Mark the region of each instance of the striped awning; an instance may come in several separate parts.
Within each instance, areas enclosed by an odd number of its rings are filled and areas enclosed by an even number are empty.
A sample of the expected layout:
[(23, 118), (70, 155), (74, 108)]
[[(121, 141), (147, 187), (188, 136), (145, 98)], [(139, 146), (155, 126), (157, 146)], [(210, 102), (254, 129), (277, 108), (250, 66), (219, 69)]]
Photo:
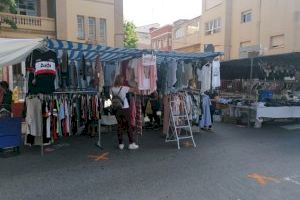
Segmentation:
[(101, 61), (106, 62), (115, 61), (123, 59), (130, 58), (140, 57), (144, 54), (148, 54), (148, 53), (156, 55), (159, 59), (162, 58), (170, 58), (181, 59), (186, 60), (184, 59), (200, 60), (209, 58), (213, 58), (217, 56), (221, 55), (221, 53), (190, 53), (174, 51), (164, 51), (146, 50), (123, 48), (115, 48), (106, 46), (89, 44), (78, 43), (69, 41), (60, 40), (52, 39), (48, 39), (48, 48), (55, 51), (60, 59), (62, 56), (64, 51), (67, 51), (69, 60), (78, 61), (82, 59), (83, 54), (87, 62), (91, 62), (95, 61), (96, 57), (100, 54)]

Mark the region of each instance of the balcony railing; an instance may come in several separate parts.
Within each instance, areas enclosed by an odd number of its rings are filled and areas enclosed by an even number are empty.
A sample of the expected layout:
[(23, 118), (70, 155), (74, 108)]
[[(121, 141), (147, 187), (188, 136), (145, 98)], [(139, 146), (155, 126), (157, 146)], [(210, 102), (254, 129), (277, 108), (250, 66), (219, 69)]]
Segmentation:
[[(16, 24), (18, 29), (25, 29), (38, 31), (42, 31), (53, 32), (54, 35), (55, 31), (55, 20), (51, 18), (40, 17), (21, 15), (5, 13), (0, 12), (0, 22), (2, 22), (6, 19), (8, 19), (12, 21)], [(5, 27), (9, 27), (10, 26), (3, 23), (2, 24), (1, 26)]]

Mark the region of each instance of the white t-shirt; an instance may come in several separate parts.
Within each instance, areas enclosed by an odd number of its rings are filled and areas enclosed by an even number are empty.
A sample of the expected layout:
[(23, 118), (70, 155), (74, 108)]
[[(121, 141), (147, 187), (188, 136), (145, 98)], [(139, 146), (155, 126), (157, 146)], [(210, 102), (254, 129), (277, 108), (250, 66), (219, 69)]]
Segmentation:
[[(129, 108), (129, 104), (127, 99), (126, 96), (126, 95), (129, 91), (129, 87), (125, 86), (121, 86), (123, 87), (112, 87), (111, 92), (112, 90), (113, 95), (118, 95), (123, 101), (123, 109), (128, 108)], [(120, 88), (122, 88), (121, 90), (120, 92)]]

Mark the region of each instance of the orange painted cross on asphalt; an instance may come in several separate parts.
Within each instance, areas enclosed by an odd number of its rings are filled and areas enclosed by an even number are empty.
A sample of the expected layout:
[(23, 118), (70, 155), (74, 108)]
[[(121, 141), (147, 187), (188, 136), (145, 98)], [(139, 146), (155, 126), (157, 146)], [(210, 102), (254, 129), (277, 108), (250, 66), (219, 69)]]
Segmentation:
[(265, 186), (267, 183), (272, 182), (278, 183), (278, 180), (277, 179), (273, 177), (269, 177), (261, 175), (262, 174), (252, 173), (254, 174), (249, 174), (248, 177), (249, 178), (253, 179), (259, 184), (263, 186)]
[(107, 152), (108, 153), (104, 153), (100, 155), (90, 155), (88, 156), (89, 158), (94, 160), (95, 161), (104, 161), (108, 160), (108, 157), (107, 157), (109, 153)]
[(185, 147), (193, 147), (194, 146), (193, 143), (189, 142), (185, 142), (183, 143)]

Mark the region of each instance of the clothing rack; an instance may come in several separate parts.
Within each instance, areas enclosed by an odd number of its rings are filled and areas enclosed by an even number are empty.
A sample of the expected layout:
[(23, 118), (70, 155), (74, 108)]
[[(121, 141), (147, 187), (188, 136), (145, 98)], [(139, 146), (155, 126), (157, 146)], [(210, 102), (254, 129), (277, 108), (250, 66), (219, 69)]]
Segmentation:
[[(75, 94), (96, 95), (100, 94), (96, 91), (86, 90), (75, 90), (71, 91), (57, 91), (49, 95), (40, 94), (32, 95), (27, 96), (30, 98), (34, 98), (36, 97), (42, 100), (48, 97), (60, 95), (70, 95)], [(96, 146), (100, 148), (100, 149), (104, 149), (102, 147), (101, 128), (101, 121), (99, 118), (98, 123), (98, 140), (96, 144)], [(44, 146), (46, 146), (50, 145), (50, 143), (44, 144), (42, 141), (41, 148), (41, 156), (45, 155), (44, 154)], [(79, 123), (77, 120), (77, 130), (79, 127)], [(43, 139), (42, 140), (43, 142)]]
[[(75, 94), (86, 94), (99, 95), (100, 98), (99, 92), (98, 92), (94, 90), (75, 90), (73, 91), (57, 91), (53, 93), (54, 95), (65, 94), (70, 94), (68, 95)], [(96, 146), (100, 148), (101, 149), (103, 149), (101, 133), (101, 119), (98, 119), (98, 141), (96, 142)], [(77, 123), (77, 128), (79, 125), (77, 121)]]
[(98, 94), (98, 92), (96, 91), (79, 90), (75, 90), (73, 91), (57, 91), (53, 93), (53, 95), (64, 94)]

